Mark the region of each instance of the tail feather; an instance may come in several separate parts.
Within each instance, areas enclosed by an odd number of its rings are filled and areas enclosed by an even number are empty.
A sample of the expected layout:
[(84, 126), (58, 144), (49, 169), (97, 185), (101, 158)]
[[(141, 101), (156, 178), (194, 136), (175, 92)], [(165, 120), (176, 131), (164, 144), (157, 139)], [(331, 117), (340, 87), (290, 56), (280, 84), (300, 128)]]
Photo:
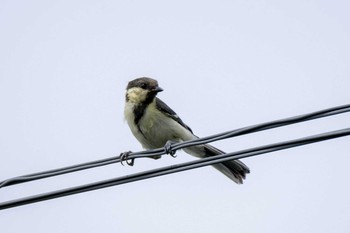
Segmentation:
[[(221, 163), (213, 165), (213, 166), (229, 178), (238, 184), (243, 184), (243, 180), (246, 178), (246, 174), (250, 174), (250, 169), (242, 162), (238, 160), (230, 160), (232, 161), (228, 161)], [(224, 154), (224, 152), (210, 145), (204, 145), (204, 148), (206, 156), (207, 157), (223, 154)]]

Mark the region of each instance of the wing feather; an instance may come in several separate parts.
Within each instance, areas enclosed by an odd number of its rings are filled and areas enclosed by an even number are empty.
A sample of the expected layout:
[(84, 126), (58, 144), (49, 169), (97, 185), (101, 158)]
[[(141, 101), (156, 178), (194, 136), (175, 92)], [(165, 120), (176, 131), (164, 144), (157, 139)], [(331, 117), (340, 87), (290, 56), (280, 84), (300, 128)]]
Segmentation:
[(160, 99), (156, 97), (156, 105), (157, 109), (158, 109), (163, 112), (171, 118), (177, 122), (185, 128), (187, 129), (192, 133), (193, 133), (190, 127), (186, 125), (176, 113), (167, 105), (161, 100)]

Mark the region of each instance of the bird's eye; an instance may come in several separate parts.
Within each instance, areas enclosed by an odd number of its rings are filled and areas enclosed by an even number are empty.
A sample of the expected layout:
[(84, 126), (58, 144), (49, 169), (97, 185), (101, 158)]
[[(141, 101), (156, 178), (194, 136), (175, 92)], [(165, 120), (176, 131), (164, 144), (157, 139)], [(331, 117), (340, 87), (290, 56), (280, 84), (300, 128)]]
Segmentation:
[(145, 83), (141, 83), (140, 86), (141, 88), (146, 89), (147, 88), (147, 84)]

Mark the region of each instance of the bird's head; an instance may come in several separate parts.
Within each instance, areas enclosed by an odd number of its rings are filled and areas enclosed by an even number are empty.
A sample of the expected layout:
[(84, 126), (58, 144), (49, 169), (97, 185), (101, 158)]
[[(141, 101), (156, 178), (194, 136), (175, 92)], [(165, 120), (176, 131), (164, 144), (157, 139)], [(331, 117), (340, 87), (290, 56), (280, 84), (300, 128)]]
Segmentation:
[(150, 78), (144, 77), (140, 78), (138, 78), (133, 80), (128, 83), (126, 90), (126, 100), (127, 102), (131, 102), (137, 104), (148, 104), (152, 102), (159, 91), (160, 92), (164, 90), (158, 86), (158, 82), (155, 80)]

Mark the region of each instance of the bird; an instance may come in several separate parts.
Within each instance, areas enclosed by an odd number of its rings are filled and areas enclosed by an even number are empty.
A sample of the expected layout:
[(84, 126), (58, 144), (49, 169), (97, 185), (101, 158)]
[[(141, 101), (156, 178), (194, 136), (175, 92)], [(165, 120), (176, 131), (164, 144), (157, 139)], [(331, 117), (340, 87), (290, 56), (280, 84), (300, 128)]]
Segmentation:
[[(146, 150), (164, 147), (169, 142), (173, 143), (186, 141), (198, 138), (193, 132), (189, 126), (185, 124), (179, 116), (170, 107), (157, 97), (157, 93), (164, 91), (158, 84), (157, 80), (147, 77), (141, 77), (128, 82), (126, 89), (124, 112), (125, 119), (132, 133), (142, 146)], [(238, 160), (232, 160), (212, 165), (221, 172), (237, 184), (243, 184), (243, 180), (246, 178), (246, 174), (250, 173), (250, 169), (242, 162)], [(187, 153), (198, 158), (204, 158), (224, 154), (223, 151), (209, 144), (203, 144), (182, 149)]]

